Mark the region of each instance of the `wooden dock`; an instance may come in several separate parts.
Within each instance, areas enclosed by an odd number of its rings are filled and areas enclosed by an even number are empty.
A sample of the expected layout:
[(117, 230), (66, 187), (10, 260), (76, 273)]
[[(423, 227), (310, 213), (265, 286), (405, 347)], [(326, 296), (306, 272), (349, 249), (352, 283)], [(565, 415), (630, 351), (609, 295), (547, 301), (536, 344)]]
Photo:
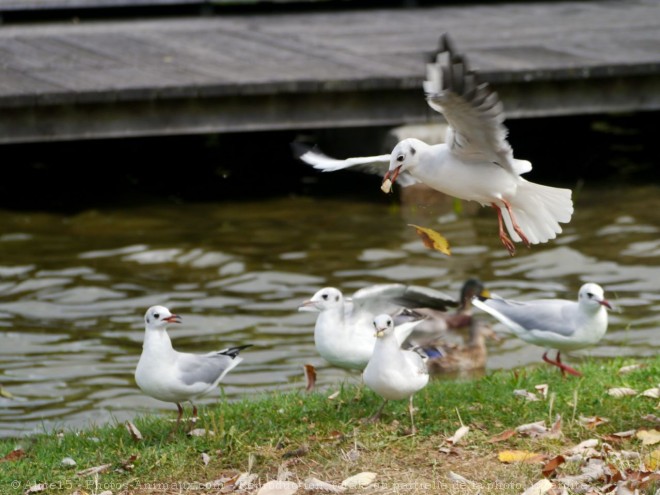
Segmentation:
[[(421, 88), (427, 58), (434, 52), (440, 34), (447, 31), (481, 76), (495, 85), (503, 100), (509, 118), (660, 109), (660, 2), (656, 0), (541, 2), (328, 11), (254, 13), (175, 18), (7, 24), (0, 26), (0, 143), (210, 133), (423, 123), (436, 118), (426, 106)], [(3, 0), (15, 8), (21, 2)]]

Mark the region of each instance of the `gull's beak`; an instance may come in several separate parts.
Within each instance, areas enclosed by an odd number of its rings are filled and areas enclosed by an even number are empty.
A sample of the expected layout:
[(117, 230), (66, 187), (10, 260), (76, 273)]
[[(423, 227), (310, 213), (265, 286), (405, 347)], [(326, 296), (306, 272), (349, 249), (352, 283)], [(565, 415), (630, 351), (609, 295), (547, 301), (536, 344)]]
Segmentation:
[(169, 323), (181, 323), (182, 318), (178, 315), (175, 314), (171, 314), (169, 317), (165, 318), (163, 318), (163, 321), (167, 321)]
[(400, 165), (393, 170), (388, 170), (385, 175), (381, 186), (381, 190), (386, 193), (392, 192), (392, 185), (396, 180), (401, 170), (402, 165)]
[(306, 300), (298, 307), (298, 311), (301, 312), (319, 312), (319, 310), (317, 306), (316, 307), (316, 302), (312, 300)]
[(373, 335), (377, 338), (382, 338), (384, 334), (385, 330), (385, 328), (380, 328), (374, 324), (375, 330), (375, 335)]
[(613, 310), (613, 308), (611, 304), (605, 299), (603, 299), (598, 301), (599, 304), (611, 310)]

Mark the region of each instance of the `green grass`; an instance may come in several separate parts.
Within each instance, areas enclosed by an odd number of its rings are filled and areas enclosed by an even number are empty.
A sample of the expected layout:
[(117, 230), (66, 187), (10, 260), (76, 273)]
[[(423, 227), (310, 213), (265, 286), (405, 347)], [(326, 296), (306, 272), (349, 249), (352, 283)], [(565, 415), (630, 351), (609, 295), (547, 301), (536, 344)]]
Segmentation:
[[(538, 465), (497, 466), (496, 451), (506, 449), (528, 449), (553, 455), (585, 439), (609, 433), (655, 426), (641, 417), (658, 411), (658, 401), (647, 397), (614, 398), (607, 395), (608, 388), (625, 386), (641, 391), (658, 385), (660, 378), (660, 358), (642, 361), (646, 366), (623, 376), (617, 373), (620, 367), (633, 360), (585, 361), (580, 367), (585, 377), (563, 379), (557, 369), (546, 366), (499, 372), (474, 380), (435, 380), (415, 397), (417, 437), (407, 436), (409, 421), (406, 401), (388, 403), (381, 422), (373, 424), (361, 421), (375, 411), (382, 400), (370, 391), (342, 383), (338, 397), (329, 401), (330, 389), (308, 394), (302, 392), (272, 393), (231, 403), (222, 402), (202, 410), (202, 419), (197, 425), (216, 434), (189, 438), (182, 429), (170, 436), (173, 415), (136, 418), (135, 424), (145, 439), (136, 442), (122, 424), (0, 441), (0, 458), (19, 446), (26, 452), (20, 460), (0, 463), (0, 494), (22, 493), (34, 483), (49, 483), (48, 493), (70, 493), (79, 488), (91, 493), (150, 493), (148, 483), (170, 488), (183, 483), (206, 482), (248, 471), (258, 474), (262, 482), (274, 478), (283, 462), (301, 480), (310, 476), (336, 483), (359, 471), (373, 471), (394, 483), (406, 471), (417, 470), (421, 480), (442, 481), (454, 461), (437, 449), (463, 423), (472, 428), (461, 444), (461, 473), (471, 473), (471, 479), (491, 483), (508, 479), (529, 485), (541, 478)], [(558, 414), (563, 418), (563, 439), (535, 441), (517, 436), (501, 443), (487, 443), (488, 439), (506, 429), (544, 419), (549, 426)], [(532, 403), (512, 394), (515, 389), (534, 391), (535, 384), (548, 383), (549, 398)], [(603, 416), (611, 421), (589, 431), (577, 419), (581, 416)], [(110, 463), (110, 470), (96, 476), (75, 476), (79, 470)], [(642, 447), (636, 438), (622, 444), (646, 455), (655, 447)], [(72, 457), (78, 464), (71, 469), (60, 465), (64, 457)], [(522, 493), (519, 487), (482, 493)], [(202, 452), (211, 456), (207, 466), (202, 461)], [(486, 460), (497, 470), (483, 470)], [(348, 460), (351, 449), (359, 458)], [(471, 470), (465, 463), (473, 462)]]

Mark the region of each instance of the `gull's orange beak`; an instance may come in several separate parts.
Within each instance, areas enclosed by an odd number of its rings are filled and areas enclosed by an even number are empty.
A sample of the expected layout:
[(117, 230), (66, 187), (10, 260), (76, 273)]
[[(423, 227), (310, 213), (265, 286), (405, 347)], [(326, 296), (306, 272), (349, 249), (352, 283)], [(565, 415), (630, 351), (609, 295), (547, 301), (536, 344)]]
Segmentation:
[(605, 299), (601, 299), (603, 300), (598, 301), (600, 305), (604, 306), (611, 310), (613, 309), (611, 304)]
[(393, 183), (395, 182), (401, 170), (401, 165), (399, 165), (399, 166), (392, 171), (393, 170), (388, 170), (385, 175), (383, 179), (383, 183), (384, 182), (388, 179)]
[(163, 318), (163, 321), (167, 321), (169, 323), (181, 323), (182, 318), (179, 315), (173, 314), (166, 318)]

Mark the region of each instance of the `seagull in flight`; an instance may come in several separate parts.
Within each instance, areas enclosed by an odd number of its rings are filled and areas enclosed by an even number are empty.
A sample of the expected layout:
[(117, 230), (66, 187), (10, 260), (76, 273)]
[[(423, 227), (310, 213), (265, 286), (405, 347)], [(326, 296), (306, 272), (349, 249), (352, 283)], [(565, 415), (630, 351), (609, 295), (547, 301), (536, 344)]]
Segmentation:
[(319, 170), (327, 172), (350, 168), (385, 174), (381, 188), (386, 193), (391, 191), (393, 183), (397, 181), (404, 187), (417, 183), (423, 183), (438, 191), (460, 199), (479, 202), (482, 206), (491, 206), (497, 213), (500, 240), (511, 255), (515, 254), (515, 242), (522, 242), (527, 246), (549, 241), (562, 231), (560, 224), (569, 222), (573, 212), (571, 190), (536, 184), (521, 177), (532, 169), (531, 162), (514, 158), (512, 149), (506, 138), (507, 130), (503, 124), (505, 118), (502, 104), (497, 94), (487, 83), (479, 81), (476, 73), (470, 70), (464, 57), (457, 53), (448, 35), (441, 36), (436, 62), (427, 65), (427, 77), (424, 88), (428, 105), (443, 115), (449, 124), (445, 142), (441, 144), (429, 145), (418, 139), (408, 138), (398, 143), (390, 154), (337, 160), (297, 143), (294, 149), (299, 158)]
[(605, 299), (602, 287), (594, 283), (586, 283), (579, 289), (577, 302), (560, 299), (543, 299), (522, 302), (497, 298), (484, 298), (476, 297), (473, 301), (474, 306), (490, 314), (512, 331), (519, 338), (529, 343), (551, 349), (558, 349), (555, 360), (548, 358), (548, 349), (543, 355), (543, 361), (559, 367), (563, 374), (567, 373), (577, 376), (581, 376), (580, 372), (561, 362), (560, 352), (581, 349), (598, 343), (607, 331), (608, 323), (607, 309), (612, 309), (611, 304)]
[(197, 408), (194, 404), (193, 400), (213, 390), (229, 371), (243, 361), (238, 352), (251, 345), (245, 345), (199, 355), (195, 354), (179, 352), (174, 349), (166, 329), (168, 324), (181, 322), (181, 317), (170, 312), (168, 308), (161, 306), (151, 306), (145, 314), (145, 335), (142, 353), (135, 372), (136, 383), (145, 394), (162, 401), (175, 403), (179, 411), (175, 429), (180, 423), (183, 413), (182, 402), (189, 401), (193, 406), (193, 423), (197, 418)]

